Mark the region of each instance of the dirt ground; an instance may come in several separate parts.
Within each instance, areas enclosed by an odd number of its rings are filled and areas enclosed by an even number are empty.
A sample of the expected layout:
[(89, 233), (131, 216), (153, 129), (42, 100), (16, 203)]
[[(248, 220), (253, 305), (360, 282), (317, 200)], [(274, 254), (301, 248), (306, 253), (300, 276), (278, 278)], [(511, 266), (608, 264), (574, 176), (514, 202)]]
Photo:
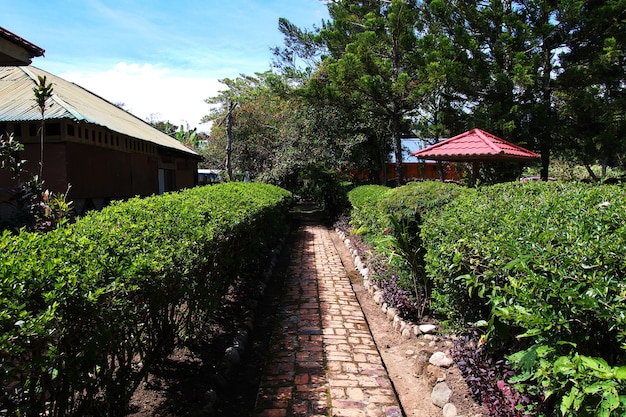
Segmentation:
[[(281, 292), (288, 261), (288, 250), (284, 250), (278, 258), (278, 262), (261, 298), (258, 284), (252, 285), (255, 280), (243, 280), (233, 287), (230, 296), (222, 308), (219, 315), (202, 341), (176, 351), (150, 374), (136, 391), (130, 403), (129, 417), (149, 417), (206, 416), (237, 417), (253, 416), (257, 390), (270, 336), (279, 306)], [(433, 381), (440, 375), (420, 374), (417, 358), (422, 350), (447, 349), (451, 345), (441, 338), (434, 342), (435, 346), (423, 347), (416, 338), (406, 339), (393, 329), (392, 324), (364, 288), (360, 277), (356, 272), (349, 252), (337, 234), (332, 230), (331, 235), (346, 267), (350, 272), (354, 287), (405, 413), (406, 417), (442, 417), (442, 409), (433, 405), (430, 397)], [(445, 379), (453, 392), (451, 400), (457, 408), (458, 414), (464, 416), (489, 415), (470, 398), (465, 383), (456, 367), (445, 370)], [(224, 358), (224, 351), (232, 342), (234, 336), (249, 323), (250, 311), (255, 311), (254, 327), (250, 331), (248, 344), (240, 364), (235, 366), (229, 365)], [(290, 245), (289, 239), (283, 246), (288, 249)]]

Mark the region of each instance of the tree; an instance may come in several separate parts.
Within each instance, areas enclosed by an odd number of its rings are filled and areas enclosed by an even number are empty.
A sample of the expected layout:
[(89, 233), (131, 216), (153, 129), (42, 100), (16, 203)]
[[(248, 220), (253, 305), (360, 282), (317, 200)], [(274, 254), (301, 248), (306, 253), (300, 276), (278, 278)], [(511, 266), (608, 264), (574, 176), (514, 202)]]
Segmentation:
[(424, 100), (425, 92), (421, 87), (416, 59), (419, 55), (418, 44), (418, 31), (422, 30), (416, 1), (399, 0), (385, 1), (366, 1), (338, 0), (328, 3), (329, 13), (332, 19), (320, 32), (320, 37), (330, 55), (325, 57), (320, 69), (322, 76), (311, 78), (310, 82), (318, 85), (313, 87), (319, 89), (319, 83), (334, 91), (329, 97), (343, 96), (355, 105), (364, 107), (376, 119), (382, 118), (390, 135), (396, 160), (396, 183), (404, 183), (401, 138), (408, 129), (407, 118), (413, 116)]
[(620, 165), (624, 168), (626, 161), (626, 119), (625, 115), (626, 101), (626, 1), (622, 0), (584, 2), (583, 7), (571, 7), (562, 15), (563, 24), (567, 29), (567, 47), (561, 55), (563, 71), (559, 78), (558, 93), (559, 105), (568, 139), (562, 143), (561, 151), (572, 155), (585, 166), (593, 179), (598, 179), (590, 166), (598, 161), (603, 168), (603, 176), (608, 165)]
[(161, 115), (157, 113), (152, 113), (146, 120), (146, 122), (156, 129), (170, 136), (175, 137), (176, 133), (179, 129), (179, 126), (173, 124), (168, 120), (162, 120)]
[(284, 47), (276, 47), (272, 48), (274, 59), (272, 63), (273, 67), (286, 76), (291, 79), (302, 81), (308, 79), (312, 73), (319, 65), (324, 48), (319, 38), (319, 29), (315, 27), (312, 31), (299, 28), (295, 25), (284, 18), (279, 18), (279, 31), (284, 35)]
[(47, 84), (46, 76), (38, 76), (38, 83), (36, 87), (33, 87), (33, 91), (36, 103), (41, 115), (40, 140), (40, 151), (39, 174), (39, 181), (43, 181), (44, 148), (45, 128), (45, 114), (48, 99), (52, 97), (53, 89), (51, 83)]
[(25, 162), (25, 160), (20, 159), (20, 152), (23, 151), (24, 147), (20, 142), (14, 139), (13, 133), (9, 134), (0, 134), (0, 169), (8, 169), (12, 179), (17, 179), (22, 172), (22, 168)]

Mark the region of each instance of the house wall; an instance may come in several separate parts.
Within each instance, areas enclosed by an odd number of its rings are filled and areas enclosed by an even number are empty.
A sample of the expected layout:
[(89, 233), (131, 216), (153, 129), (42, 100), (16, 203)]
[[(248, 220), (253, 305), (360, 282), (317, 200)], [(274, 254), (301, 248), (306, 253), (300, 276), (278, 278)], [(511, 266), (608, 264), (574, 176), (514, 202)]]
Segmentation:
[[(58, 193), (64, 193), (67, 189), (67, 185), (72, 184), (68, 199), (77, 203), (82, 208), (99, 207), (114, 199), (122, 199), (137, 196), (146, 196), (159, 193), (159, 169), (169, 169), (175, 180), (168, 191), (191, 187), (197, 184), (197, 159), (161, 148), (154, 144), (116, 133), (97, 125), (78, 123), (69, 120), (55, 121), (46, 121), (46, 134), (44, 148), (44, 166), (43, 176), (46, 188)], [(15, 139), (24, 144), (24, 150), (20, 158), (28, 160), (24, 167), (31, 173), (38, 173), (40, 154), (39, 123), (24, 122), (4, 124), (0, 127), (0, 131), (14, 132)], [(6, 170), (0, 170), (0, 201), (3, 201), (2, 187), (17, 185), (10, 181)]]

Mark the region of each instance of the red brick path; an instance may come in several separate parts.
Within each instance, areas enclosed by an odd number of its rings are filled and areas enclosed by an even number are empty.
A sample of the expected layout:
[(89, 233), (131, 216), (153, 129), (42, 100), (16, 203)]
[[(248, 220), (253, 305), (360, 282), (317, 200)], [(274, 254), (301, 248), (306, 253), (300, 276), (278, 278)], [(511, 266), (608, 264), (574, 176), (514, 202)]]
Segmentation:
[(320, 417), (324, 416), (349, 417), (401, 417), (402, 413), (392, 386), (351, 285), (346, 271), (331, 238), (329, 230), (322, 226), (306, 224), (300, 227), (292, 253), (286, 282), (287, 290), (281, 304), (280, 322), (273, 332), (268, 362), (264, 371), (257, 400), (256, 415), (260, 417)]

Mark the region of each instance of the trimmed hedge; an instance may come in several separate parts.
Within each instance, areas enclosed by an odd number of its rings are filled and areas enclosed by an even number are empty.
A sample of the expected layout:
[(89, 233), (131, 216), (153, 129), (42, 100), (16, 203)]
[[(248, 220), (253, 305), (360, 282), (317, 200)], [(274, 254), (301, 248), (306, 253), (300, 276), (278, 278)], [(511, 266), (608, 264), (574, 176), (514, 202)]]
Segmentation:
[[(488, 347), (496, 358), (506, 357), (515, 372), (515, 377), (495, 376), (501, 396), (495, 395), (499, 415), (626, 416), (626, 237), (626, 192), (622, 186), (602, 186), (574, 183), (534, 182), (525, 184), (511, 183), (473, 189), (465, 189), (438, 183), (416, 183), (394, 189), (376, 186), (356, 188), (349, 196), (353, 206), (351, 221), (357, 234), (362, 234), (393, 267), (381, 281), (387, 302), (409, 317), (432, 288), (432, 310), (461, 328), (477, 325), (484, 329), (478, 351)], [(465, 367), (483, 367), (471, 358), (467, 357)], [(511, 391), (508, 384), (514, 384), (516, 389)], [(470, 369), (479, 373), (486, 369)]]
[(422, 228), (422, 238), (427, 249), (425, 258), (428, 272), (434, 280), (440, 312), (460, 323), (482, 320), (489, 323), (486, 339), (496, 351), (510, 354), (509, 359), (518, 375), (512, 380), (524, 394), (533, 394), (553, 405), (555, 415), (624, 415), (626, 411), (626, 260), (626, 191), (620, 186), (598, 186), (570, 183), (546, 183), (518, 184), (514, 183), (482, 188), (452, 201), (440, 215), (429, 217)]
[(350, 221), (357, 235), (366, 235), (369, 233), (375, 233), (380, 226), (380, 219), (383, 214), (379, 209), (378, 202), (391, 188), (380, 185), (363, 185), (352, 189), (348, 193), (348, 199), (351, 205), (351, 210)]
[(449, 202), (462, 193), (471, 191), (456, 185), (432, 181), (410, 183), (401, 187), (394, 188), (372, 185), (357, 187), (348, 194), (352, 206), (351, 221), (357, 235), (364, 235), (366, 240), (376, 248), (377, 252), (385, 256), (391, 270), (378, 277), (380, 283), (384, 290), (384, 299), (389, 305), (398, 309), (405, 317), (419, 319), (428, 312), (430, 305), (431, 280), (425, 273), (423, 256), (424, 251), (420, 236), (423, 215), (434, 215)]
[(228, 183), (209, 187), (198, 187), (177, 193), (115, 203), (99, 212), (93, 212), (73, 224), (46, 234), (21, 233), (15, 236), (5, 232), (0, 238), (0, 370), (2, 415), (121, 415), (132, 392), (154, 362), (168, 353), (178, 341), (201, 336), (206, 320), (220, 303), (229, 286), (240, 272), (255, 266), (285, 230), (290, 193), (277, 187), (261, 184)]

